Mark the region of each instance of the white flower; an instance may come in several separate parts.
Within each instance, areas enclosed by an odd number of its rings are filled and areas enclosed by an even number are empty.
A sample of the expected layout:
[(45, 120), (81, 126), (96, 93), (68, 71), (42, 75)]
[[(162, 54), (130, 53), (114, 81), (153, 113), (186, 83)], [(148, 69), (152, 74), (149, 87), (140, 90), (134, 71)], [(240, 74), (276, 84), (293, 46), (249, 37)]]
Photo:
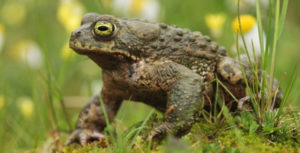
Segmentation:
[(95, 95), (99, 94), (102, 89), (102, 82), (98, 80), (94, 80), (93, 82), (92, 80), (91, 86), (91, 90), (93, 95)]
[(132, 0), (114, 0), (113, 3), (113, 7), (115, 11), (123, 14), (129, 14), (129, 7)]
[[(233, 29), (238, 36), (238, 44), (240, 48), (244, 49), (247, 47), (248, 52), (251, 57), (254, 57), (253, 52), (254, 51), (255, 52), (255, 56), (257, 57), (261, 56), (262, 53), (261, 48), (259, 35), (258, 26), (256, 20), (253, 16), (249, 15), (241, 15), (240, 17), (240, 21), (241, 25), (239, 25), (239, 21), (237, 17), (233, 22)], [(266, 44), (265, 39), (266, 38), (264, 32), (263, 33), (263, 49), (265, 45)], [(246, 47), (243, 42), (241, 33), (239, 32), (242, 32), (244, 36)], [(243, 30), (240, 30), (240, 26), (241, 28)]]
[(43, 63), (43, 56), (41, 52), (40, 48), (35, 42), (28, 40), (25, 40), (18, 42), (14, 51), (16, 58), (21, 60), (24, 62), (28, 63), (29, 67), (33, 69), (38, 69), (42, 67)]
[(3, 25), (1, 23), (0, 26), (0, 52), (1, 54), (4, 43), (4, 30), (5, 30)]
[[(249, 12), (250, 9), (254, 9), (256, 6), (256, 0), (240, 0), (240, 11), (245, 12)], [(233, 12), (236, 12), (237, 10), (237, 8), (238, 0), (227, 0), (227, 3), (229, 7), (230, 7)], [(268, 6), (268, 1), (270, 0), (259, 0), (262, 7), (263, 8), (267, 8)]]
[(144, 4), (143, 9), (141, 13), (143, 18), (148, 19), (154, 21), (156, 21), (158, 18), (159, 9), (159, 5), (157, 1), (153, 0), (149, 1), (151, 0), (148, 1)]
[(151, 21), (155, 21), (158, 19), (159, 15), (160, 6), (157, 0), (114, 0), (113, 2), (114, 10), (117, 12), (124, 14), (125, 16), (132, 15), (136, 17), (141, 17), (145, 19), (147, 19)]
[(30, 67), (36, 69), (40, 68), (42, 65), (43, 60), (42, 55), (40, 51), (40, 49), (37, 45), (33, 45), (32, 47), (31, 45), (29, 49), (28, 47), (27, 59), (27, 61)]
[[(257, 6), (256, 5), (256, 0), (241, 0), (243, 1), (247, 4), (251, 5), (253, 7)], [(263, 7), (267, 7), (268, 5), (269, 0), (259, 0), (261, 4)]]

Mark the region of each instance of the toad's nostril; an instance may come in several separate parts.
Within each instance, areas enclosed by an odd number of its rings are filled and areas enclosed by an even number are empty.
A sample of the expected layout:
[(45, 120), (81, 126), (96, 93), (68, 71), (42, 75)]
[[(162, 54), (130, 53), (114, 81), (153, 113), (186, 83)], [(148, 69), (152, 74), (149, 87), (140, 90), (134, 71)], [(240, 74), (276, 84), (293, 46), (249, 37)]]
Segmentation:
[(77, 36), (80, 36), (81, 35), (81, 31), (79, 31), (75, 32), (76, 37)]

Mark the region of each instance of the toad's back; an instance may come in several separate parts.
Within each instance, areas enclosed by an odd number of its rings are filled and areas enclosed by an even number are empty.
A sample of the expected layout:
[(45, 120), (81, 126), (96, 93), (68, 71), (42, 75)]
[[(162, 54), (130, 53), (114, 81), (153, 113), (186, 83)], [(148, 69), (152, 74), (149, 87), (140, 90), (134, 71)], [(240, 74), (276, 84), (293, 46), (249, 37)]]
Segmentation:
[[(169, 26), (163, 23), (153, 23), (146, 21), (135, 19), (119, 19), (122, 25), (122, 29), (120, 32), (120, 39), (115, 40), (116, 44), (121, 44), (117, 46), (126, 50), (131, 50), (131, 53), (141, 57), (145, 57), (150, 60), (154, 60), (155, 61), (160, 59), (173, 61), (174, 62), (186, 66), (194, 72), (199, 74), (204, 80), (207, 76), (208, 73), (212, 75), (215, 73), (216, 65), (220, 58), (221, 57), (226, 56), (226, 51), (224, 47), (220, 47), (207, 36), (202, 35), (200, 32), (191, 32), (190, 30), (186, 29), (179, 28), (175, 26)], [(126, 34), (130, 33), (132, 35), (122, 35), (122, 33)]]

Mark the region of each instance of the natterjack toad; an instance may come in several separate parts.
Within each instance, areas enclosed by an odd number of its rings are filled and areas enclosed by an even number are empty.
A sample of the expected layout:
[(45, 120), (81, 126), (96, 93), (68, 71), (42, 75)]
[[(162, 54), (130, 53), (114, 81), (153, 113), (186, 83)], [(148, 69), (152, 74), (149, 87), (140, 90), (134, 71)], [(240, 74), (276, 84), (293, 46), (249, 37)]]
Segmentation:
[[(190, 129), (202, 110), (210, 103), (214, 103), (216, 88), (216, 78), (218, 78), (226, 88), (222, 87), (218, 89), (218, 94), (226, 104), (230, 105), (230, 109), (236, 109), (238, 106), (234, 99), (242, 99), (246, 96), (246, 87), (240, 66), (237, 61), (227, 56), (224, 48), (219, 46), (208, 37), (198, 32), (192, 32), (187, 29), (182, 29), (175, 26), (171, 26), (161, 23), (154, 23), (142, 20), (134, 19), (122, 19), (107, 15), (101, 15), (94, 13), (89, 13), (83, 17), (81, 27), (73, 32), (70, 39), (70, 47), (75, 51), (80, 54), (86, 55), (102, 68), (102, 72), (103, 88), (100, 94), (95, 96), (84, 108), (80, 114), (76, 127), (76, 129), (67, 141), (66, 144), (77, 142), (85, 144), (92, 140), (103, 138), (102, 132), (106, 125), (105, 119), (99, 103), (99, 98), (102, 99), (110, 121), (113, 120), (123, 100), (139, 101), (151, 106), (164, 113), (164, 122), (156, 127), (149, 133), (148, 138), (150, 139), (162, 136), (168, 133), (178, 137), (185, 135)], [(251, 72), (249, 66), (244, 66), (246, 72)], [(277, 96), (276, 104), (280, 103), (280, 97)], [(251, 84), (250, 74), (248, 76)]]

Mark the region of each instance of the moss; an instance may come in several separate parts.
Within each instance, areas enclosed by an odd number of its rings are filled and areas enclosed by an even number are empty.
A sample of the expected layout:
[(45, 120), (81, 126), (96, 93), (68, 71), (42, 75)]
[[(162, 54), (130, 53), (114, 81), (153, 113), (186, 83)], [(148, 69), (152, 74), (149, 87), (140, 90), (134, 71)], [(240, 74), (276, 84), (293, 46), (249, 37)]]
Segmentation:
[(91, 143), (93, 144), (89, 144), (84, 146), (76, 145), (77, 144), (69, 146), (68, 146), (64, 148), (64, 152), (67, 153), (95, 153), (93, 152), (102, 153), (106, 153), (107, 151), (107, 150), (102, 148), (98, 143)]
[[(287, 133), (286, 129), (282, 128), (283, 130), (279, 130), (275, 133), (268, 135), (264, 134), (261, 132), (256, 132), (249, 134), (249, 131), (232, 124), (224, 123), (208, 123), (204, 120), (200, 120), (197, 124), (194, 125), (189, 134), (180, 139), (176, 139), (170, 136), (166, 140), (161, 142), (161, 145), (156, 146), (152, 149), (151, 153), (158, 153), (167, 152), (171, 153), (190, 152), (197, 152), (228, 153), (238, 153), (242, 152), (253, 153), (259, 152), (260, 153), (274, 153), (278, 152), (283, 153), (288, 152), (286, 153), (300, 152), (299, 143), (299, 131), (296, 131)], [(82, 147), (78, 145), (73, 145), (65, 148), (65, 152), (70, 153), (79, 153), (108, 152), (112, 150), (116, 152), (122, 152), (122, 148), (117, 149), (113, 147), (123, 147), (117, 145), (106, 148), (102, 148), (99, 143), (94, 143)], [(141, 132), (141, 136), (138, 137), (132, 150), (124, 150), (124, 152), (131, 152), (135, 153), (142, 152), (148, 149), (147, 145), (144, 141), (143, 136), (152, 129), (152, 127), (163, 120), (159, 120), (154, 114), (145, 125), (145, 129)], [(136, 124), (126, 132), (124, 132), (125, 135), (133, 129), (139, 126), (141, 124)], [(280, 126), (284, 126), (283, 122)], [(300, 130), (294, 127), (292, 128)]]

